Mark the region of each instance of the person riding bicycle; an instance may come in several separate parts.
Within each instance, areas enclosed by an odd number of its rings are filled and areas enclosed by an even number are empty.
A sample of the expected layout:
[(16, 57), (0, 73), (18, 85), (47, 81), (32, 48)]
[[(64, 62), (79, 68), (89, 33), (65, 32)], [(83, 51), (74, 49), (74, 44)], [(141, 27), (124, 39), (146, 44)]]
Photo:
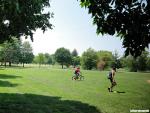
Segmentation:
[(77, 80), (80, 74), (80, 67), (79, 67), (77, 68), (76, 68), (74, 73), (76, 77)]

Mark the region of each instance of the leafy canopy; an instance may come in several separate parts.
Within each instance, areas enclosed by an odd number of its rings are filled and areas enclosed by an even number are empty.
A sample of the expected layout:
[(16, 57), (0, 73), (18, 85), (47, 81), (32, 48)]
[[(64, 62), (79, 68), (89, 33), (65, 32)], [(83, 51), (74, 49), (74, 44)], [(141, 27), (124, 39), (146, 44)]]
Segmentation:
[(92, 14), (93, 22), (96, 26), (97, 24), (97, 33), (100, 34), (107, 34), (112, 35), (116, 34), (123, 39), (123, 47), (126, 48), (125, 54), (126, 56), (130, 54), (135, 57), (139, 56), (145, 49), (146, 47), (148, 48), (150, 41), (150, 0), (80, 0), (81, 6), (84, 7), (88, 8), (90, 14)]
[(28, 35), (33, 41), (33, 32), (37, 30), (38, 28), (44, 31), (48, 28), (52, 29), (52, 25), (49, 21), (50, 18), (53, 17), (53, 13), (43, 11), (45, 7), (50, 7), (50, 5), (49, 0), (2, 0), (0, 3), (0, 43), (2, 43), (6, 40), (10, 40), (11, 37), (14, 36), (18, 38), (21, 36), (25, 36), (27, 39)]
[(74, 49), (71, 54), (73, 57), (77, 57), (78, 55), (78, 53), (76, 49)]
[(8, 62), (12, 62), (16, 63), (20, 61), (19, 60), (21, 55), (20, 47), (21, 45), (21, 41), (20, 41), (16, 38), (15, 37), (11, 37), (11, 41), (10, 42), (6, 41), (2, 44), (1, 43), (2, 46), (0, 50), (1, 57), (1, 61)]
[(69, 50), (63, 47), (62, 48), (58, 48), (55, 53), (55, 57), (56, 61), (62, 65), (62, 69), (63, 67), (64, 64), (67, 65), (71, 63), (71, 58), (72, 60), (71, 55), (71, 54)]
[(21, 47), (21, 57), (20, 61), (23, 63), (31, 63), (32, 62), (34, 57), (31, 44), (27, 41), (23, 42), (23, 43)]
[(91, 48), (87, 49), (82, 55), (81, 64), (84, 69), (90, 70), (94, 68), (96, 68), (97, 58), (98, 60), (97, 54), (95, 50)]

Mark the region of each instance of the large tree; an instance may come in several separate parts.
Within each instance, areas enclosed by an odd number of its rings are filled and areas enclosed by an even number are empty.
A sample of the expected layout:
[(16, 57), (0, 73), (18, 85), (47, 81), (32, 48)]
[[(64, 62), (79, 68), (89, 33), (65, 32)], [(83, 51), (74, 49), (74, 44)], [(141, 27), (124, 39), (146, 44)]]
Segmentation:
[(116, 50), (112, 56), (113, 57), (112, 61), (113, 60), (111, 64), (112, 67), (114, 67), (118, 69), (122, 67), (121, 62), (119, 58), (119, 55), (117, 51)]
[(48, 65), (52, 64), (52, 58), (50, 54), (46, 53), (44, 55), (44, 63), (46, 64), (50, 64)]
[(21, 53), (20, 49), (21, 43), (22, 42), (17, 39), (18, 38), (12, 37), (10, 41), (11, 42), (6, 41), (2, 44), (1, 53), (1, 58), (3, 59), (1, 59), (4, 63), (5, 61), (5, 66), (6, 66), (6, 62), (9, 62), (9, 66), (11, 66), (11, 63), (19, 63), (19, 60)]
[(76, 56), (72, 57), (72, 64), (74, 67), (74, 68), (78, 65), (80, 65), (80, 57), (78, 56), (74, 57)]
[(78, 53), (76, 49), (74, 49), (71, 54), (72, 56), (72, 64), (74, 67), (75, 69), (76, 66), (80, 64), (80, 56), (79, 58)]
[(150, 72), (150, 54), (147, 60), (147, 70), (149, 70)]
[(78, 53), (76, 49), (74, 49), (71, 54), (73, 57), (77, 57), (78, 55)]
[(112, 64), (113, 57), (112, 52), (108, 51), (104, 51), (102, 50), (97, 52), (98, 60), (97, 64), (99, 64), (96, 66), (100, 67), (98, 66), (102, 67), (101, 65), (103, 65), (103, 67), (102, 70), (109, 66), (110, 66), (111, 62)]
[(58, 49), (57, 49), (55, 53), (55, 57), (56, 61), (62, 65), (62, 69), (63, 67), (63, 65), (67, 65), (71, 64), (71, 61), (72, 57), (71, 59), (71, 54), (69, 50), (63, 47)]
[(21, 51), (20, 62), (23, 63), (23, 67), (24, 67), (24, 63), (31, 63), (32, 62), (34, 57), (31, 44), (27, 41), (26, 41), (22, 44), (21, 49)]
[(139, 71), (145, 71), (147, 69), (147, 65), (148, 57), (149, 54), (146, 50), (145, 52), (141, 52), (143, 53), (138, 57), (137, 58), (137, 66)]
[(100, 34), (107, 34), (112, 35), (116, 34), (123, 39), (123, 47), (126, 48), (125, 54), (126, 56), (130, 54), (134, 56), (135, 57), (139, 56), (145, 49), (146, 47), (148, 48), (150, 41), (150, 0), (80, 0), (81, 6), (84, 7), (88, 8), (90, 14), (92, 14), (93, 22), (96, 26), (97, 24), (97, 33)]
[(39, 63), (39, 67), (41, 67), (41, 64), (44, 64), (44, 54), (43, 53), (39, 53), (37, 57), (37, 62)]
[(94, 68), (96, 68), (97, 64), (96, 66), (98, 58), (97, 55), (96, 51), (91, 48), (87, 49), (83, 54), (82, 53), (81, 64), (84, 69), (90, 70)]
[(50, 6), (49, 0), (3, 0), (1, 1), (0, 2), (0, 43), (2, 43), (6, 40), (10, 40), (11, 37), (14, 36), (18, 38), (21, 36), (25, 36), (27, 39), (28, 35), (33, 41), (33, 32), (37, 30), (38, 28), (43, 30), (44, 31), (48, 28), (52, 29), (52, 25), (49, 21), (50, 18), (53, 17), (53, 13), (48, 12), (44, 11), (44, 8)]
[(129, 71), (133, 72), (137, 72), (138, 70), (138, 64), (136, 60), (137, 59), (132, 58), (134, 57), (130, 55), (126, 57), (126, 62), (127, 60), (126, 64), (127, 62), (127, 66), (129, 70)]
[(52, 54), (51, 56), (52, 64), (53, 66), (56, 62), (55, 57), (55, 54)]

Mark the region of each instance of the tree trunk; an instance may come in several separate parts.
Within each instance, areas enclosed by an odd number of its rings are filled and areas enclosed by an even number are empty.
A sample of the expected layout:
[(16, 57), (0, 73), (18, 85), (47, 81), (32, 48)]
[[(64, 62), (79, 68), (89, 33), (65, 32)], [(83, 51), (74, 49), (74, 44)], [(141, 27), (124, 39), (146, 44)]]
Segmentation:
[(9, 60), (9, 65), (11, 68), (11, 62)]
[(6, 60), (4, 64), (5, 66), (6, 69)]
[(62, 70), (63, 68), (63, 63), (62, 65)]
[(23, 68), (24, 66), (24, 61), (23, 63)]

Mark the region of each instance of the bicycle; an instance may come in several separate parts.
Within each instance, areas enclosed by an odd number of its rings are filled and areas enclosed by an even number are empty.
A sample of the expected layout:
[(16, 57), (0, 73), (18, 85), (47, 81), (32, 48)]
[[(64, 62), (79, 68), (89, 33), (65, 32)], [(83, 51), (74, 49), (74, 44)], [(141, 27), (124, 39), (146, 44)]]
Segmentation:
[(83, 77), (81, 72), (79, 75), (74, 74), (72, 77), (72, 80), (84, 80), (84, 75)]

